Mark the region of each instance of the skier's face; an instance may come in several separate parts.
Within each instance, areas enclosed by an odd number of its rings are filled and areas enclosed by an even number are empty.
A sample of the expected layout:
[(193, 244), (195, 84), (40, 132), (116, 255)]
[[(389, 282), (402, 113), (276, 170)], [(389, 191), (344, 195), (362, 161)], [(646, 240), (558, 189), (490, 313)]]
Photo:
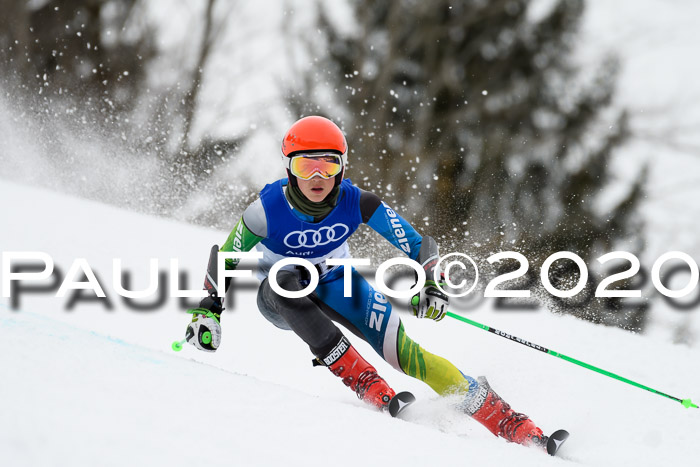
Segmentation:
[(304, 196), (312, 202), (320, 202), (324, 200), (332, 190), (335, 182), (334, 178), (325, 179), (317, 175), (309, 180), (304, 180), (300, 178), (297, 179), (299, 187)]

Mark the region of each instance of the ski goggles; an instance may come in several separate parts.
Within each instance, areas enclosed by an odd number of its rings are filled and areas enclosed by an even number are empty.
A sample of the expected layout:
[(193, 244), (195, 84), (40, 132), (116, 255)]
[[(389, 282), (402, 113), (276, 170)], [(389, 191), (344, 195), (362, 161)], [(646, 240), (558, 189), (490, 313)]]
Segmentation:
[(329, 179), (339, 174), (343, 168), (343, 160), (340, 155), (329, 153), (326, 154), (320, 153), (314, 154), (299, 154), (292, 157), (289, 162), (289, 170), (295, 176), (304, 180), (309, 180), (317, 175), (325, 179)]

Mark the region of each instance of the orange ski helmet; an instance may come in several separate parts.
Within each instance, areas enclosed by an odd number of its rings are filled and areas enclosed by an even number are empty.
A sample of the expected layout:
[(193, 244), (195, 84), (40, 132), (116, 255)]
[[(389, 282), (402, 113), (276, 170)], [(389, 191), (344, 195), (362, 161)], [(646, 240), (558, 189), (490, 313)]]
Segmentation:
[(329, 151), (334, 151), (341, 155), (347, 154), (347, 143), (344, 135), (338, 126), (329, 119), (319, 116), (309, 116), (301, 119), (294, 123), (285, 134), (282, 144), (282, 151), (285, 157), (290, 157), (296, 152)]
[[(347, 144), (345, 136), (338, 126), (329, 119), (319, 116), (307, 116), (295, 122), (286, 133), (283, 139), (281, 149), (286, 162), (288, 165), (288, 159), (298, 154), (309, 153), (321, 153), (328, 152), (335, 153), (341, 156), (343, 161), (343, 169), (336, 177), (335, 184), (339, 185), (343, 178), (345, 166), (347, 162)], [(297, 179), (289, 170), (287, 165), (288, 177), (291, 184), (297, 186)]]

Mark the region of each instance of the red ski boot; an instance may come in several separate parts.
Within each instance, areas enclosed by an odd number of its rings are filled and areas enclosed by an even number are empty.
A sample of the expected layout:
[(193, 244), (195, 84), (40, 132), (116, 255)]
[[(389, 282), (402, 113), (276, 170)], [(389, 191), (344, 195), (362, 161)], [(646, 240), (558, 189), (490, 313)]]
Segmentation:
[(478, 377), (478, 389), (466, 402), (466, 412), (495, 435), (503, 437), (508, 441), (528, 446), (535, 445), (546, 449), (547, 437), (543, 433), (528, 416), (513, 411), (510, 406), (493, 391), (484, 377)]
[(361, 356), (344, 336), (332, 351), (322, 359), (324, 364), (337, 376), (341, 378), (344, 384), (354, 390), (360, 399), (381, 409), (387, 409), (391, 400), (395, 396), (395, 391), (377, 373), (376, 369)]

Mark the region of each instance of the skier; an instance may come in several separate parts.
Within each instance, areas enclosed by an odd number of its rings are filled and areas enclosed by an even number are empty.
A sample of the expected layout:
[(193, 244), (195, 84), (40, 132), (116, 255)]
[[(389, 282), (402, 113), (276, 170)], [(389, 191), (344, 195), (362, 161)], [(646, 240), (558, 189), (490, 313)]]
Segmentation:
[[(433, 279), (439, 257), (437, 243), (429, 236), (422, 236), (374, 193), (360, 189), (344, 178), (348, 147), (343, 132), (331, 121), (318, 115), (301, 119), (292, 125), (283, 138), (282, 151), (287, 177), (264, 187), (258, 199), (248, 206), (221, 249), (216, 245), (212, 248), (205, 285), (209, 295), (202, 300), (199, 308), (188, 311), (194, 315), (186, 333), (187, 340), (198, 349), (214, 352), (221, 342), (220, 320), (224, 295), (217, 290), (217, 251), (249, 251), (257, 245), (264, 255), (258, 264), (262, 281), (257, 294), (257, 305), (264, 317), (279, 328), (293, 331), (309, 346), (317, 364), (326, 366), (364, 401), (385, 410), (396, 393), (368, 362), (362, 357), (334, 323), (338, 322), (369, 343), (377, 353), (395, 368), (426, 383), (440, 395), (465, 395), (460, 409), (483, 425), (494, 434), (514, 443), (546, 447), (547, 438), (528, 416), (516, 412), (493, 391), (484, 377), (476, 379), (464, 374), (448, 361), (425, 350), (407, 336), (400, 319), (384, 296), (376, 290), (353, 268), (352, 273), (352, 297), (344, 297), (343, 266), (328, 266), (328, 258), (350, 258), (347, 238), (364, 222), (423, 267), (427, 279), (421, 291), (412, 298), (410, 305), (415, 316), (440, 321), (448, 310), (448, 296), (439, 289)], [(286, 298), (274, 292), (266, 275), (274, 263), (289, 256), (309, 260), (318, 271), (320, 280), (314, 292), (303, 298)], [(284, 290), (297, 291), (304, 289), (311, 279), (308, 271), (302, 267), (285, 266), (277, 274), (277, 282)], [(239, 260), (228, 259), (226, 269), (236, 269)]]

